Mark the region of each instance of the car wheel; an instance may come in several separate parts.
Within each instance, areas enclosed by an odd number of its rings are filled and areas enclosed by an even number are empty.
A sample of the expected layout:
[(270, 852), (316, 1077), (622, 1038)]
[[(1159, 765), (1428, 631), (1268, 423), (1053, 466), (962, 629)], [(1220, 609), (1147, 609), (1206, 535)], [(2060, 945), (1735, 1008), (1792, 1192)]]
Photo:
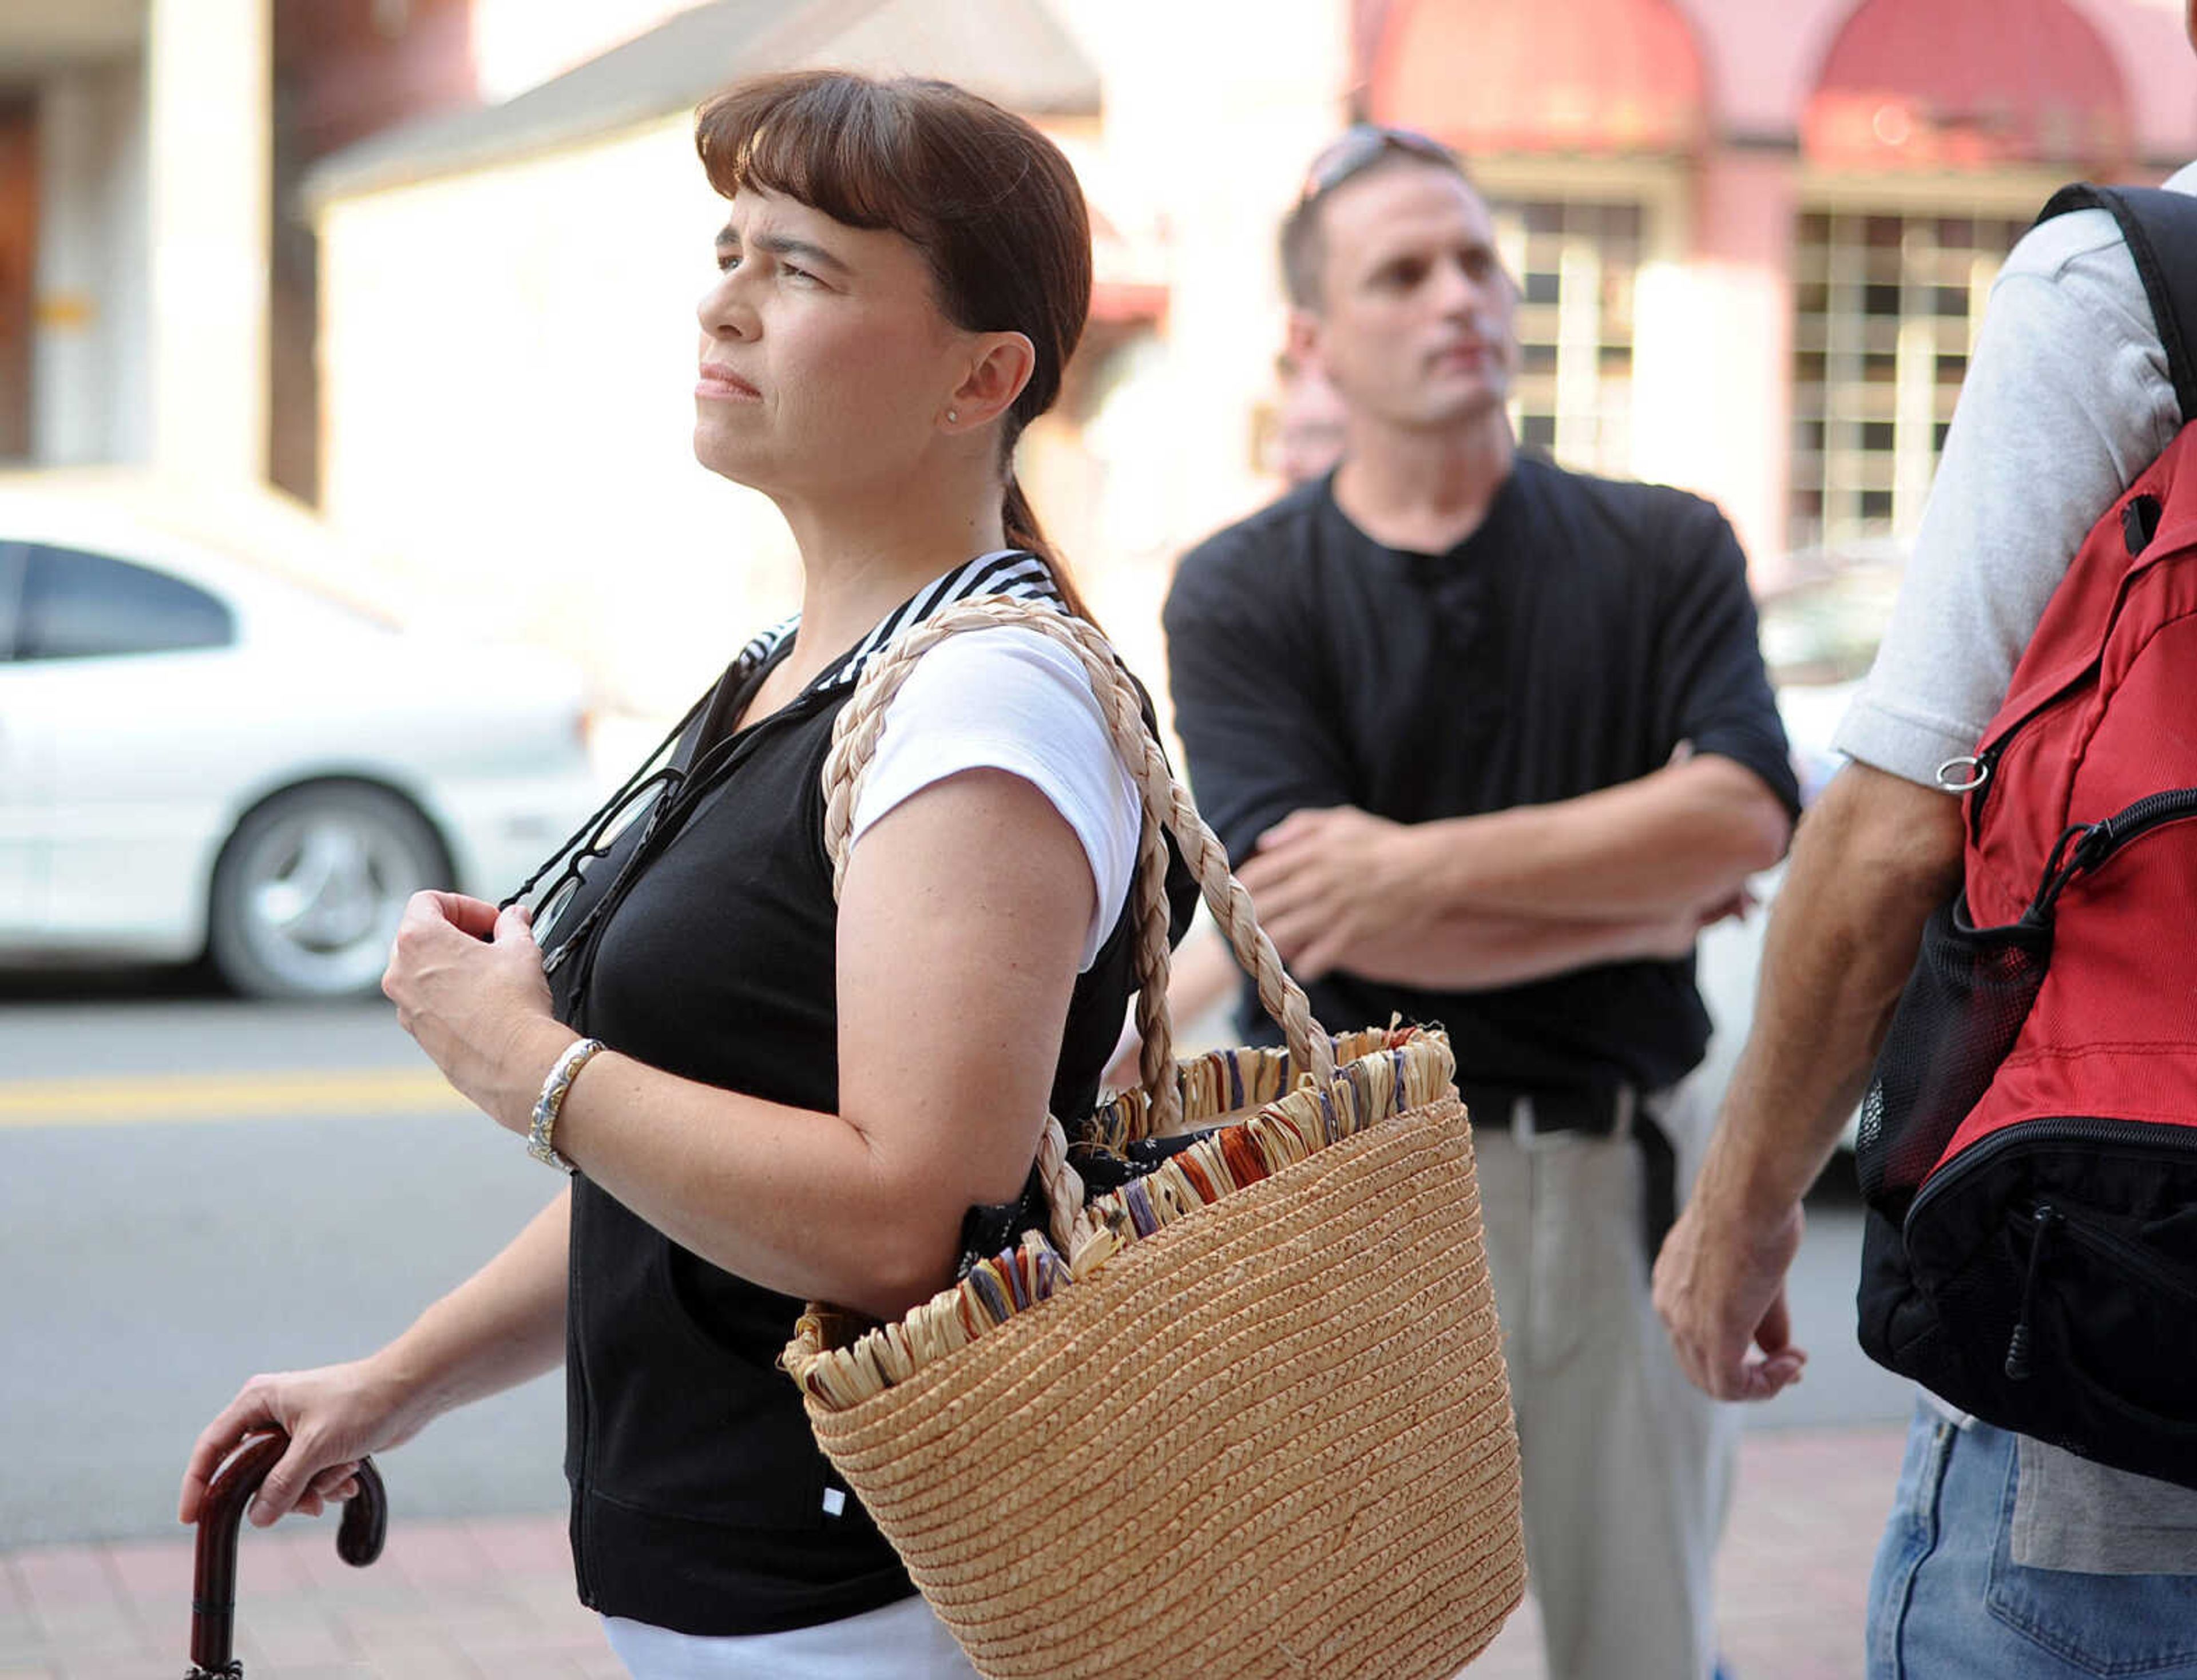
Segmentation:
[(414, 891), (448, 884), (448, 868), (438, 837), (415, 808), (395, 794), (357, 784), (299, 787), (272, 797), (245, 817), (223, 849), (212, 885), (208, 952), (218, 972), (239, 992), (255, 997), (292, 999), (360, 996), (376, 990), (404, 906)]

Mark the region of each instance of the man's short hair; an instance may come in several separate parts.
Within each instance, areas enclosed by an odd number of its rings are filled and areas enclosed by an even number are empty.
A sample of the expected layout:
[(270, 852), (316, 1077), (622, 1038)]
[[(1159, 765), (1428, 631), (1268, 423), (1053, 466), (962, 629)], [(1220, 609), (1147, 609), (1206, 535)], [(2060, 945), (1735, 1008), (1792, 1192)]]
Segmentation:
[(1325, 200), (1341, 185), (1393, 161), (1413, 162), (1448, 171), (1469, 186), (1471, 178), (1457, 154), (1441, 142), (1415, 130), (1361, 123), (1354, 125), (1316, 156), (1308, 169), (1296, 202), (1280, 226), (1279, 244), (1283, 278), (1288, 300), (1293, 307), (1312, 310), (1320, 306), (1325, 244), (1321, 212)]

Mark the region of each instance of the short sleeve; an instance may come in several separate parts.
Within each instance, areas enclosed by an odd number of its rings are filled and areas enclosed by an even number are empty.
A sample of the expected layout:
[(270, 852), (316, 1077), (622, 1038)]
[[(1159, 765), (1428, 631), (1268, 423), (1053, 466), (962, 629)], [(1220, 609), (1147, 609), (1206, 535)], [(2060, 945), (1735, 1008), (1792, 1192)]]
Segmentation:
[(1724, 756), (1751, 769), (1792, 815), (1800, 812), (1800, 792), (1788, 743), (1761, 657), (1758, 622), (1742, 553), (1728, 522), (1710, 505), (1688, 496), (1667, 544), (1663, 617), (1658, 630), (1655, 681), (1668, 709), (1670, 737), (1698, 753)]
[(854, 812), (850, 846), (885, 814), (927, 786), (970, 769), (997, 769), (1019, 777), (1041, 791), (1078, 837), (1091, 869), (1097, 901), (1080, 964), (1087, 971), (1122, 913), (1134, 873), (1142, 818), (1139, 791), (1119, 761), (1088, 679), (1075, 656), (1039, 633), (1001, 626), (948, 637), (921, 657), (885, 710), (881, 734)]
[(1296, 811), (1359, 802), (1349, 752), (1340, 733), (1340, 708), (1320, 692), (1317, 675), (1325, 661), (1308, 634), (1313, 620), (1276, 576), (1295, 539), (1283, 530), (1262, 525), (1255, 535), (1240, 527), (1193, 550), (1179, 565), (1162, 611), (1174, 721), (1198, 808), (1238, 867), (1248, 858), (1261, 834)]
[(2021, 652), (2090, 526), (2171, 439), (2180, 420), (2173, 389), (2135, 265), (2108, 211), (2090, 209), (2058, 217), (2025, 235), (1996, 281), (1896, 604), (1872, 670), (1833, 739), (1847, 756), (1913, 781), (1932, 785), (1945, 761), (1973, 752), (2007, 690)]

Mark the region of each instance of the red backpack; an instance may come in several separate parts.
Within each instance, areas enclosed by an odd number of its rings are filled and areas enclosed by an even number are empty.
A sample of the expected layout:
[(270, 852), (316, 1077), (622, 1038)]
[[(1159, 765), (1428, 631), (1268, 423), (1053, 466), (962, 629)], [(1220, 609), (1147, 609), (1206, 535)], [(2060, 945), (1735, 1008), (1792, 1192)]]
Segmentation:
[[(1933, 916), (1864, 1101), (1856, 1158), (1868, 1207), (1859, 1307), (1861, 1343), (1873, 1358), (1980, 1418), (2117, 1467), (2197, 1487), (2197, 426), (2188, 426), (2096, 523), (2048, 605), (1976, 753), (1940, 773), (1963, 785), (1967, 834), (1963, 891)], [(2090, 206), (2114, 213), (2144, 281), (2184, 419), (2197, 415), (2197, 387), (2183, 323), (2197, 323), (2197, 200), (2159, 190), (2074, 188), (2057, 194), (2038, 219)]]

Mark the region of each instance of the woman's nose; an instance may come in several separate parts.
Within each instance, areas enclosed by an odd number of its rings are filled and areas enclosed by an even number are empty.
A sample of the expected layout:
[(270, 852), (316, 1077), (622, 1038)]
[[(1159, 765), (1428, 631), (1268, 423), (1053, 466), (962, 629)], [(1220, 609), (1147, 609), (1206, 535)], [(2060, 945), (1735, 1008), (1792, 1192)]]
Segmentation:
[(754, 337), (755, 314), (742, 295), (738, 269), (723, 273), (704, 293), (698, 303), (697, 316), (703, 330), (712, 336)]

